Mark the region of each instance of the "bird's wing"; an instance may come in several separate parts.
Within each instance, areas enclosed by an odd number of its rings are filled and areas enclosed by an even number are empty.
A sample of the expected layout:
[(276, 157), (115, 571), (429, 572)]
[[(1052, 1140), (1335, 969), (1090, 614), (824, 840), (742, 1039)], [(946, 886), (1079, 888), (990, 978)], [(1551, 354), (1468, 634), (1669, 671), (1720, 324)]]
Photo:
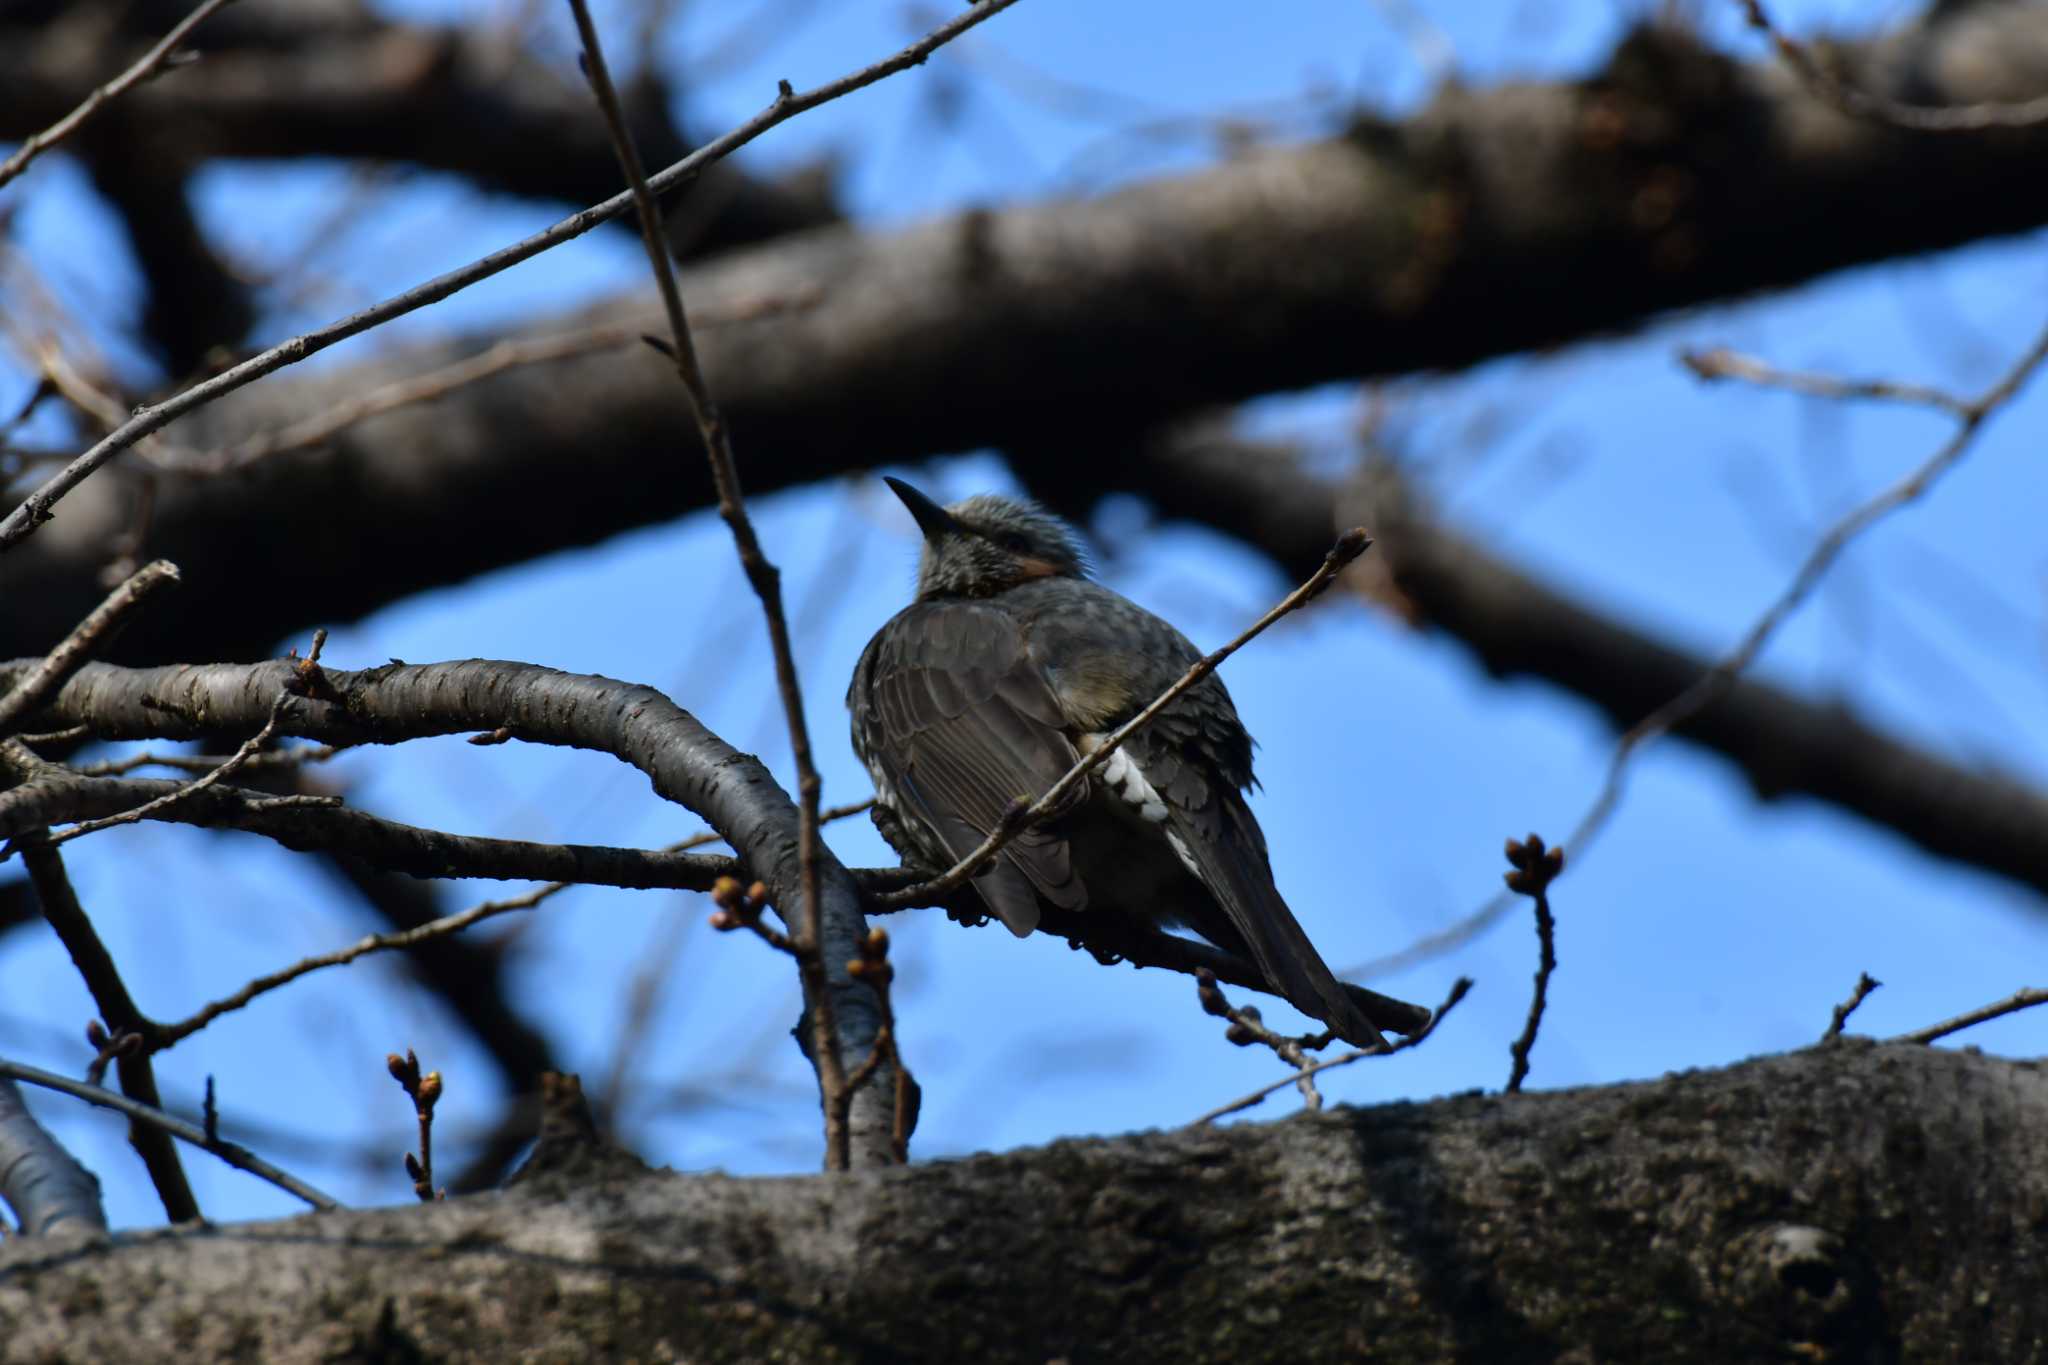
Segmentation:
[[(938, 601), (915, 604), (889, 623), (870, 647), (864, 708), (866, 756), (892, 788), (899, 802), (957, 859), (970, 852), (998, 825), (1013, 803), (1035, 801), (1078, 760), (1049, 681), (1028, 656), (1019, 626), (1007, 612), (976, 602)], [(1075, 873), (1066, 842), (1042, 824), (1015, 837), (974, 884), (1001, 920), (1020, 937), (1035, 929), (1039, 912), (1034, 891), (1064, 909), (1081, 909), (1087, 892)], [(1071, 794), (1062, 811), (1088, 798), (1085, 782)]]
[(1164, 830), (1179, 858), (1215, 898), (1213, 908), (1193, 897), (1186, 913), (1189, 926), (1221, 948), (1252, 959), (1271, 985), (1300, 1009), (1320, 1019), (1353, 1045), (1367, 1048), (1384, 1042), (1379, 1032), (1340, 985), (1292, 913), (1275, 884), (1262, 831), (1231, 777), (1220, 770), (1199, 741), (1203, 719), (1184, 711), (1169, 711), (1125, 743), (1132, 761), (1165, 805)]

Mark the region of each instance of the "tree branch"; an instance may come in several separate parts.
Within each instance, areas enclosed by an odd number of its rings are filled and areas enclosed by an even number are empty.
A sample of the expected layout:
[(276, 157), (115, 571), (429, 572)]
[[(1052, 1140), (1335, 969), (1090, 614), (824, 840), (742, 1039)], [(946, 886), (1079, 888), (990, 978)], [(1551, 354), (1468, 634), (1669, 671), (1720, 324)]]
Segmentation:
[[(1131, 443), (1159, 424), (1247, 397), (1338, 379), (1448, 367), (1637, 324), (1668, 309), (1799, 283), (1821, 272), (2020, 230), (2048, 221), (2048, 177), (2036, 176), (2048, 130), (1933, 139), (1841, 118), (1768, 61), (1744, 67), (1662, 29), (1635, 34), (1585, 80), (1447, 92), (1417, 117), (1310, 146), (1259, 151), (1202, 173), (1152, 181), (1097, 198), (992, 208), (897, 232), (824, 229), (686, 271), (681, 286), (695, 307), (816, 291), (818, 304), (697, 338), (755, 494), (873, 464), (986, 447), (1031, 452), (1017, 467), (1026, 480), (1104, 477), (1101, 459), (1072, 450), (1070, 412), (1086, 410)], [(673, 379), (659, 365), (588, 356), (467, 387), (431, 406), (383, 415), (318, 452), (271, 461), (245, 480), (166, 484), (152, 535), (195, 584), (129, 643), (128, 659), (171, 638), (188, 657), (249, 657), (309, 621), (346, 621), (406, 594), (709, 505), (709, 478), (673, 479)], [(1985, 3), (1878, 41), (1889, 63), (1934, 73), (1946, 101), (2048, 89), (2035, 43), (1985, 40), (2048, 28), (2035, 6)], [(494, 335), (263, 384), (178, 428), (183, 446), (223, 449), (488, 347)], [(40, 650), (96, 602), (105, 535), (82, 503), (74, 527), (9, 553), (10, 619), (0, 623), (0, 657)], [(576, 317), (546, 319), (533, 335), (658, 316), (643, 303), (611, 299)], [(389, 550), (372, 562), (306, 553), (304, 547), (371, 537)], [(1973, 41), (1980, 60), (1943, 64), (1940, 53)], [(238, 570), (251, 557), (277, 568), (257, 583)], [(1941, 213), (1902, 213), (1899, 204), (1925, 201)]]
[(21, 1236), (38, 1237), (74, 1228), (103, 1233), (108, 1229), (97, 1180), (35, 1120), (13, 1080), (0, 1077), (0, 1197), (14, 1210)]

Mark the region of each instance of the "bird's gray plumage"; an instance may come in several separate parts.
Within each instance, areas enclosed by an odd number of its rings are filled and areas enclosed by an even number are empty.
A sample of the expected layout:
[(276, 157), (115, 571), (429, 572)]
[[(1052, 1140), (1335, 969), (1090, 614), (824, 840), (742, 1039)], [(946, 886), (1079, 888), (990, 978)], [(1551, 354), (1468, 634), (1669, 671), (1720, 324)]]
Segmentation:
[[(876, 781), (875, 824), (905, 861), (939, 872), (973, 850), (1016, 803), (1036, 800), (1102, 737), (1149, 704), (1201, 656), (1165, 621), (1088, 578), (1078, 542), (1064, 522), (1027, 502), (983, 494), (941, 509), (905, 483), (891, 481), (926, 535), (916, 600), (877, 631), (858, 663), (848, 694), (854, 745)], [(1143, 728), (1073, 793), (1052, 819), (1018, 835), (973, 883), (994, 914), (1020, 936), (1037, 927), (1041, 902), (1072, 911), (1103, 905), (1151, 919), (1184, 923), (1218, 946), (1254, 961), (1277, 992), (1361, 1046), (1380, 1036), (1338, 984), (1275, 888), (1263, 836), (1241, 793), (1253, 783), (1251, 742), (1221, 681), (1211, 674)]]

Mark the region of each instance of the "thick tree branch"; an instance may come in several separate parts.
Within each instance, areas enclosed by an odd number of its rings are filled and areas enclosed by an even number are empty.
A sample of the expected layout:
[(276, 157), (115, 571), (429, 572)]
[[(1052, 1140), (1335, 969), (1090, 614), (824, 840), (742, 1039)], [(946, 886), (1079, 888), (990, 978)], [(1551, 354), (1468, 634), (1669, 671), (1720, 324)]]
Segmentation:
[[(0, 1247), (0, 1315), (25, 1359), (158, 1360), (167, 1339), (195, 1358), (250, 1353), (286, 1365), (339, 1358), (584, 1358), (595, 1340), (620, 1357), (667, 1358), (684, 1342), (702, 1359), (1113, 1360), (1655, 1360), (1679, 1365), (1784, 1359), (1948, 1362), (2025, 1359), (2048, 1329), (2035, 1260), (2014, 1253), (2014, 1214), (2048, 1202), (2037, 1120), (2048, 1094), (2040, 1068), (1962, 1052), (1845, 1042), (1640, 1084), (1515, 1096), (1482, 1095), (1091, 1141), (886, 1171), (775, 1181), (633, 1173), (590, 1160), (497, 1195), (118, 1240), (105, 1255), (60, 1257), (29, 1244)], [(119, 1303), (120, 1313), (77, 1313), (77, 1302)]]
[[(1030, 451), (1031, 474), (1077, 469), (1068, 414), (1086, 410), (1104, 430), (1131, 436), (1199, 407), (1326, 380), (1452, 366), (1637, 323), (1668, 309), (1800, 282), (1824, 271), (2023, 229), (2048, 220), (2047, 130), (1930, 138), (1845, 118), (1769, 62), (1740, 66), (1665, 31), (1642, 31), (1584, 81), (1447, 92), (1416, 118), (1317, 145), (1253, 153), (1221, 167), (1092, 199), (986, 210), (899, 232), (822, 229), (694, 269), (681, 282), (694, 307), (816, 291), (817, 305), (701, 337), (703, 360), (758, 492), (881, 462), (987, 447)], [(676, 396), (661, 364), (586, 357), (499, 378), (343, 433), (329, 450), (276, 461), (245, 479), (165, 488), (151, 549), (179, 559), (194, 586), (127, 658), (164, 639), (197, 657), (246, 657), (308, 619), (345, 620), (416, 590), (711, 504), (709, 478), (669, 479)], [(2033, 6), (1991, 3), (1950, 10), (1858, 51), (1958, 104), (2048, 90), (2044, 44), (2012, 40), (2048, 27)], [(0, 579), (19, 589), (0, 628), (0, 655), (38, 650), (86, 609), (117, 500), (108, 492), (7, 557)], [(262, 386), (175, 429), (184, 446), (229, 447), (456, 356), (434, 349)], [(550, 319), (543, 331), (657, 316), (643, 303), (604, 302), (583, 319)], [(388, 551), (372, 560), (320, 552), (372, 536)], [(254, 557), (276, 569), (254, 584), (237, 567)], [(1988, 34), (1968, 63), (1947, 56)]]

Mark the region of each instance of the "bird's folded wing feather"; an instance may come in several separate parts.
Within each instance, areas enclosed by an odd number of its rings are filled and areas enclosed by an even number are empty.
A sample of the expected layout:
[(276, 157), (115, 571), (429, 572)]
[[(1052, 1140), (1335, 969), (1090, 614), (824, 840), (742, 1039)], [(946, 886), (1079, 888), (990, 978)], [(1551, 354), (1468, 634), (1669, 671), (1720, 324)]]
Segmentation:
[[(1028, 656), (1018, 622), (1001, 610), (974, 602), (928, 602), (908, 608), (878, 639), (872, 664), (868, 745), (899, 794), (957, 859), (972, 851), (1000, 822), (1013, 803), (1035, 801), (1078, 760), (1048, 680)], [(1029, 933), (1038, 920), (1034, 890), (1063, 909), (1085, 907), (1086, 891), (1073, 869), (1066, 842), (1042, 825), (1018, 835), (975, 885), (1013, 932)], [(1062, 806), (1065, 811), (1087, 798), (1087, 784), (1080, 784)]]

